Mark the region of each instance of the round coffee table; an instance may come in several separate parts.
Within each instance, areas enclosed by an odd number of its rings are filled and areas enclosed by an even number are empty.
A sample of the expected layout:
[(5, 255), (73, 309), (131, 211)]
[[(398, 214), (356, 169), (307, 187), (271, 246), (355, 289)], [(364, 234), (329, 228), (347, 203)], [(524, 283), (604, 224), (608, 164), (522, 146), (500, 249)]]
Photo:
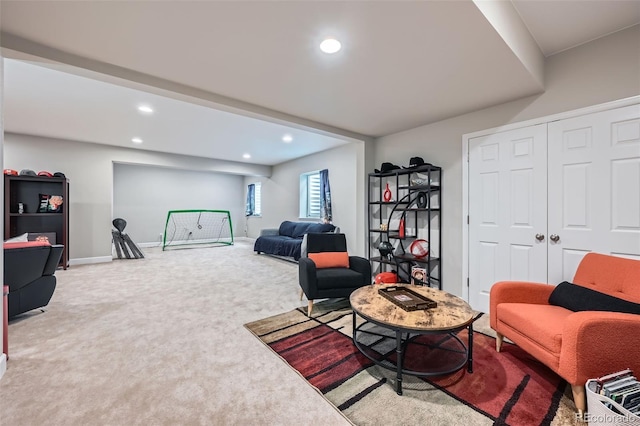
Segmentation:
[[(466, 365), (470, 374), (472, 371), (473, 323), (477, 315), (465, 301), (449, 293), (428, 287), (401, 284), (373, 285), (360, 288), (351, 294), (350, 301), (353, 312), (353, 342), (360, 352), (376, 364), (397, 372), (396, 392), (402, 396), (402, 374), (418, 376), (438, 376), (452, 373), (461, 369)], [(381, 288), (406, 288), (436, 302), (437, 307), (421, 310), (407, 311), (378, 293)], [(422, 371), (410, 370), (403, 367), (408, 345), (417, 345), (416, 349), (422, 351), (432, 359), (447, 359), (445, 365)], [(388, 347), (395, 339), (395, 351), (391, 350), (386, 353), (373, 351), (367, 344), (372, 344), (383, 346), (386, 341)], [(468, 343), (467, 345), (455, 334), (468, 327)], [(419, 338), (425, 335), (441, 335), (429, 342), (421, 342)], [(356, 327), (358, 316), (366, 320)], [(395, 362), (391, 359), (395, 354)]]

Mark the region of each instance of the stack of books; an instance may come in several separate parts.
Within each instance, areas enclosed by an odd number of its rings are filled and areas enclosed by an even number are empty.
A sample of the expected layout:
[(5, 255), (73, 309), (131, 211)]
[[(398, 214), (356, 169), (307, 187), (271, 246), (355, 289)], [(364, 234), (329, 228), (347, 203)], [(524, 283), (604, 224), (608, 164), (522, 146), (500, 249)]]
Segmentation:
[[(640, 383), (631, 370), (628, 369), (597, 378), (595, 392), (615, 402), (633, 414), (640, 415)], [(613, 404), (608, 404), (608, 408), (618, 412)]]

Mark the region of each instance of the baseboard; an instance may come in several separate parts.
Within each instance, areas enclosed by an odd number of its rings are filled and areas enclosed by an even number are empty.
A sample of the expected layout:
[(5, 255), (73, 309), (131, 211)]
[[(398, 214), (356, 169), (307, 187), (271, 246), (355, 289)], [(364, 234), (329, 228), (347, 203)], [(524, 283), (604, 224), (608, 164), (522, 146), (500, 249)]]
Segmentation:
[(0, 353), (0, 381), (6, 371), (7, 363), (6, 354), (2, 353), (1, 355)]
[(139, 247), (148, 248), (159, 247), (163, 246), (161, 242), (145, 242), (143, 243), (137, 243), (136, 245)]
[(69, 264), (70, 266), (87, 264), (104, 263), (110, 262), (113, 260), (112, 256), (100, 256), (98, 257), (81, 258), (71, 259), (69, 260)]

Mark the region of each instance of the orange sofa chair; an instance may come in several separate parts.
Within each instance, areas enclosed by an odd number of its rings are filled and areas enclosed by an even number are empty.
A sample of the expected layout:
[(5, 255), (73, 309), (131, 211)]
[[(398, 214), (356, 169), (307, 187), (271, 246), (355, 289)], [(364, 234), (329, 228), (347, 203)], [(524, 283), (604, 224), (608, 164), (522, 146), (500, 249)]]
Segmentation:
[[(554, 371), (571, 385), (576, 408), (581, 415), (586, 409), (585, 385), (587, 380), (628, 368), (632, 369), (636, 375), (640, 373), (640, 355), (637, 350), (640, 339), (640, 314), (593, 310), (574, 311), (548, 302), (556, 286), (542, 283), (503, 281), (493, 285), (490, 294), (490, 325), (497, 332), (496, 349), (499, 353), (505, 336)], [(579, 265), (573, 281), (574, 287), (567, 283), (559, 284), (582, 293), (589, 293), (589, 289), (622, 299), (621, 303), (631, 305), (640, 303), (640, 261), (595, 253), (587, 253)], [(599, 301), (599, 297), (586, 297), (588, 304)], [(575, 298), (568, 303), (574, 305), (579, 298)]]

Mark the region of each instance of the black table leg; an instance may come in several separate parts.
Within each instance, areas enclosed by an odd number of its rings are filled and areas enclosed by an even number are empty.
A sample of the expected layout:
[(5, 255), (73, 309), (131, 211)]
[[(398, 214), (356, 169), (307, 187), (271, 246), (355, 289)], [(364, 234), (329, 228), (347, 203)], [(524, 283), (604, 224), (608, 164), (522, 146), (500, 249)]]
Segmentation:
[(401, 331), (396, 331), (396, 342), (397, 346), (396, 350), (397, 362), (397, 379), (396, 390), (398, 395), (402, 395), (402, 364), (403, 354), (402, 335)]
[(468, 332), (468, 371), (469, 373), (473, 373), (473, 321), (470, 325), (469, 323)]

